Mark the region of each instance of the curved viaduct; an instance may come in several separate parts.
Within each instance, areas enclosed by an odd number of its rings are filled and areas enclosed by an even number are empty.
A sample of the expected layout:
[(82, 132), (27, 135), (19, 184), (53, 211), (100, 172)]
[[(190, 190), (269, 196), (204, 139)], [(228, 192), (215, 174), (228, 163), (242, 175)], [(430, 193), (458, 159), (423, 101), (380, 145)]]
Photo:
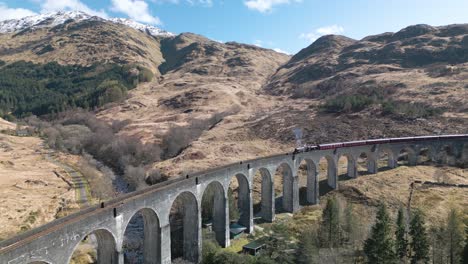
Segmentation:
[[(318, 165), (321, 158), (325, 158), (328, 164), (327, 177), (328, 185), (334, 189), (338, 189), (338, 175), (337, 164), (340, 157), (346, 156), (348, 161), (348, 177), (357, 177), (357, 159), (364, 152), (367, 156), (367, 168), (369, 173), (376, 173), (378, 169), (377, 161), (384, 151), (388, 155), (388, 167), (393, 168), (397, 166), (397, 159), (403, 149), (408, 154), (408, 165), (416, 165), (423, 150), (432, 161), (444, 162), (467, 162), (468, 135), (450, 138), (436, 137), (422, 141), (418, 137), (406, 142), (392, 143), (369, 143), (363, 145), (276, 155), (237, 163), (171, 180), (140, 191), (134, 192), (97, 206), (90, 207), (0, 243), (0, 263), (17, 264), (41, 263), (60, 264), (69, 263), (72, 255), (78, 244), (89, 234), (94, 234), (97, 239), (97, 251), (98, 263), (123, 264), (123, 243), (125, 229), (134, 215), (140, 213), (144, 220), (144, 237), (143, 254), (145, 263), (171, 263), (171, 245), (170, 211), (176, 199), (183, 205), (183, 258), (192, 262), (199, 262), (201, 254), (201, 202), (204, 192), (208, 186), (212, 186), (214, 193), (213, 229), (217, 240), (223, 247), (229, 246), (229, 211), (228, 190), (231, 179), (236, 176), (239, 184), (238, 205), (240, 213), (239, 223), (247, 227), (247, 232), (253, 232), (253, 216), (252, 187), (254, 175), (259, 171), (262, 179), (261, 196), (261, 217), (267, 221), (274, 221), (275, 215), (274, 175), (278, 168), (282, 168), (283, 186), (282, 206), (284, 211), (295, 212), (300, 208), (299, 197), (298, 168), (302, 164), (307, 164), (307, 203), (314, 204), (319, 202), (319, 174)], [(447, 154), (454, 158), (447, 160)]]

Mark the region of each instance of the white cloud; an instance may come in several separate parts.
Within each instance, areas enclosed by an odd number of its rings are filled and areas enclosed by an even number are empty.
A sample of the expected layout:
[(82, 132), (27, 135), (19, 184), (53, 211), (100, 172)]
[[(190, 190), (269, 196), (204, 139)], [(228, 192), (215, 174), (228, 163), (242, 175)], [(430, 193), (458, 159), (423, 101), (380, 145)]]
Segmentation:
[(126, 14), (129, 17), (134, 20), (141, 22), (153, 24), (162, 24), (159, 18), (151, 15), (149, 11), (148, 5), (145, 1), (139, 0), (112, 0), (111, 11), (118, 12)]
[(200, 5), (210, 7), (213, 5), (213, 1), (211, 0), (151, 0), (152, 2), (160, 4), (165, 3), (178, 4), (182, 2), (189, 3), (187, 4), (194, 5)]
[(28, 16), (36, 15), (36, 13), (30, 10), (21, 8), (8, 8), (8, 7), (5, 3), (1, 2), (0, 3), (0, 21), (4, 20), (13, 19), (17, 19)]
[(307, 40), (309, 42), (314, 42), (314, 41), (322, 36), (326, 35), (335, 34), (341, 34), (344, 32), (344, 28), (340, 26), (336, 25), (330, 25), (332, 26), (327, 26), (319, 28), (312, 32), (308, 33), (304, 33), (300, 34), (299, 38)]
[(261, 40), (256, 40), (253, 42), (253, 46), (254, 45), (258, 47), (262, 47), (263, 45), (263, 41)]
[(279, 53), (283, 53), (289, 55), (291, 55), (291, 53), (285, 51), (280, 49), (281, 48), (274, 48), (273, 50)]
[(197, 4), (206, 6), (210, 6), (210, 8), (213, 4), (212, 0), (186, 0), (189, 4), (193, 5), (197, 5)]
[(316, 32), (322, 35), (338, 34), (342, 34), (344, 32), (344, 28), (340, 26), (336, 25), (332, 25), (330, 26), (322, 27), (317, 29)]
[(92, 9), (85, 4), (78, 0), (47, 0), (43, 1), (40, 1), (42, 10), (41, 11), (42, 13), (58, 11), (81, 11), (91, 15), (97, 16), (105, 18), (109, 18), (108, 17), (107, 13), (103, 10), (96, 10)]
[(272, 11), (273, 7), (277, 5), (286, 4), (288, 4), (294, 2), (302, 2), (302, 0), (248, 0), (243, 3), (250, 9), (258, 11), (262, 13), (264, 13)]

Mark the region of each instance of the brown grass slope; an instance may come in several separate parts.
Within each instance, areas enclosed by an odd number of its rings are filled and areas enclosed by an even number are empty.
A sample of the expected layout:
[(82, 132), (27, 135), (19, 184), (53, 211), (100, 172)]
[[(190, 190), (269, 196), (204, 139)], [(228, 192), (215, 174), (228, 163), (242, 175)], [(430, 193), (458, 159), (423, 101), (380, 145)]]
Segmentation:
[(177, 157), (159, 164), (168, 174), (175, 174), (184, 171), (194, 171), (214, 165), (224, 164), (247, 157), (269, 154), (281, 150), (272, 143), (266, 143), (269, 139), (257, 141), (256, 137), (249, 136), (243, 124), (255, 113), (262, 110), (268, 110), (275, 105), (276, 98), (260, 94), (263, 83), (273, 74), (274, 70), (289, 59), (287, 55), (249, 45), (234, 43), (219, 43), (195, 34), (185, 33), (176, 37), (163, 40), (161, 46), (165, 61), (160, 68), (164, 74), (159, 82), (154, 82), (140, 87), (130, 92), (130, 100), (98, 113), (100, 117), (109, 120), (132, 120), (131, 124), (124, 128), (122, 133), (139, 136), (145, 142), (160, 142), (171, 126), (189, 127), (194, 120), (206, 120), (214, 115), (224, 113), (224, 117), (222, 121), (203, 133), (200, 138), (193, 143)]
[(0, 219), (0, 240), (5, 239), (19, 233), (44, 224), (53, 220), (60, 215), (63, 215), (63, 210), (77, 208), (74, 189), (55, 174), (59, 173), (71, 181), (71, 179), (57, 165), (46, 159), (43, 140), (35, 137), (19, 137), (2, 134), (0, 134), (0, 205), (1, 203), (0, 212), (2, 216)]
[(321, 98), (342, 93), (353, 93), (370, 85), (380, 89), (387, 89), (390, 96), (402, 100), (426, 101), (426, 103), (446, 107), (456, 112), (466, 112), (467, 108), (468, 63), (468, 24), (433, 27), (426, 25), (416, 25), (405, 28), (396, 33), (387, 33), (366, 37), (359, 41), (354, 40), (341, 36), (330, 35), (322, 37), (315, 42), (292, 57), (290, 61), (281, 67), (265, 86), (267, 92), (273, 94), (283, 94), (298, 98)]
[[(257, 135), (265, 125), (281, 122), (305, 128), (308, 141), (317, 142), (388, 136), (419, 135), (445, 133), (467, 133), (468, 103), (468, 24), (435, 27), (420, 25), (410, 26), (396, 33), (385, 33), (364, 38), (358, 41), (341, 36), (328, 35), (321, 38), (292, 57), (289, 62), (279, 68), (264, 86), (265, 93), (286, 96), (292, 100), (295, 110), (293, 115), (289, 110), (277, 114), (278, 118), (264, 119), (264, 124), (258, 124), (254, 126)], [(348, 96), (357, 94), (371, 98), (377, 94), (384, 97), (385, 102), (390, 100), (410, 104), (417, 103), (444, 111), (442, 116), (432, 116), (424, 118), (408, 118), (383, 114), (382, 105), (376, 104), (354, 113), (328, 114), (317, 108), (326, 101), (338, 95)], [(291, 140), (292, 134), (285, 138), (284, 130), (272, 125), (273, 132), (267, 133), (281, 140)], [(308, 102), (310, 108), (298, 107)]]

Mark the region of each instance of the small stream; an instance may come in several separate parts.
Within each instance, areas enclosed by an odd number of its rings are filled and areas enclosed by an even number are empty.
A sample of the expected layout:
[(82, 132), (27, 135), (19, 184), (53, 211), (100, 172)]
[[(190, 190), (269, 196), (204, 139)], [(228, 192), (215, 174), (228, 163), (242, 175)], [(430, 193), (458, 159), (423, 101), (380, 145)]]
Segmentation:
[[(124, 236), (123, 248), (124, 256), (124, 263), (133, 264), (137, 264), (144, 263), (143, 256), (144, 225), (143, 218), (141, 214), (137, 213), (130, 221), (125, 231)], [(119, 195), (131, 192), (126, 181), (124, 179), (123, 175), (120, 175), (113, 173), (113, 177), (111, 177), (114, 188)]]
[[(124, 251), (124, 263), (135, 264), (143, 263), (143, 252), (144, 226), (143, 217), (138, 213), (132, 218), (127, 227), (124, 234), (123, 253)], [(114, 189), (118, 196), (131, 192), (126, 181), (124, 179), (123, 175), (117, 174), (113, 170), (106, 166), (100, 161), (94, 160), (96, 167), (102, 172), (103, 172), (111, 178)]]

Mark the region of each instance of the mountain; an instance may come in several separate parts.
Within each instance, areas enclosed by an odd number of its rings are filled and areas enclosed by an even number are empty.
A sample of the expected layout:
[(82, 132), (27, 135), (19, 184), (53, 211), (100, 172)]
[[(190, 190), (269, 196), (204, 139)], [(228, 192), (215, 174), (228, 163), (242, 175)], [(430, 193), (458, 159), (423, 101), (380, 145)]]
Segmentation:
[(117, 18), (106, 19), (95, 16), (91, 16), (81, 11), (71, 11), (67, 12), (59, 11), (60, 12), (55, 12), (26, 17), (19, 19), (15, 19), (0, 21), (0, 33), (16, 33), (27, 29), (32, 30), (40, 28), (50, 28), (71, 22), (90, 21), (108, 21), (113, 23), (125, 25), (127, 26), (156, 37), (161, 36), (165, 37), (174, 36), (174, 34), (153, 26), (139, 23), (129, 19)]
[(45, 63), (53, 61), (63, 65), (76, 65), (89, 66), (96, 63), (139, 64), (152, 70), (155, 74), (159, 75), (158, 67), (163, 60), (160, 50), (158, 38), (172, 37), (173, 34), (152, 26), (145, 25), (126, 19), (105, 19), (80, 12), (57, 12), (27, 17), (16, 20), (7, 20), (0, 23), (0, 59), (7, 62), (22, 60), (38, 63)]
[(175, 36), (174, 34), (161, 29), (153, 26), (139, 23), (130, 19), (117, 18), (113, 18), (108, 21), (110, 21), (114, 23), (125, 25), (129, 27), (133, 28), (152, 36), (157, 37), (170, 37)]
[[(125, 121), (119, 134), (138, 138), (141, 142), (161, 144), (169, 137), (178, 137), (180, 144), (167, 154), (164, 161), (154, 164), (169, 175), (202, 169), (231, 162), (290, 150), (296, 144), (292, 129), (299, 127), (303, 129), (305, 142), (311, 143), (391, 136), (402, 136), (447, 133), (466, 133), (468, 125), (468, 92), (467, 25), (453, 25), (438, 27), (423, 25), (411, 26), (395, 33), (385, 33), (356, 40), (343, 36), (330, 35), (322, 37), (293, 56), (250, 45), (232, 42), (221, 43), (193, 33), (172, 34), (128, 20), (99, 18), (76, 13), (57, 13), (51, 18), (32, 18), (3, 22), (1, 28), (10, 28), (0, 35), (0, 74), (20, 75), (29, 80), (17, 90), (18, 78), (10, 78), (9, 94), (0, 93), (0, 102), (24, 114), (31, 110), (26, 108), (30, 99), (41, 98), (37, 105), (42, 112), (60, 111), (77, 105), (94, 109), (99, 118), (109, 123)], [(115, 101), (115, 87), (109, 87), (108, 80), (118, 82), (122, 91)], [(60, 73), (64, 80), (52, 80), (40, 76)], [(150, 70), (154, 78), (135, 78)]]
[(466, 110), (467, 103), (465, 94), (468, 76), (468, 24), (461, 24), (437, 27), (426, 25), (416, 25), (407, 27), (395, 33), (386, 33), (366, 37), (361, 40), (354, 40), (341, 36), (330, 35), (321, 37), (311, 45), (292, 57), (285, 65), (281, 66), (275, 74), (264, 87), (267, 93), (288, 95), (297, 98), (320, 98), (342, 94), (366, 93), (373, 89), (386, 91), (389, 98), (402, 99), (447, 107), (459, 112)]

